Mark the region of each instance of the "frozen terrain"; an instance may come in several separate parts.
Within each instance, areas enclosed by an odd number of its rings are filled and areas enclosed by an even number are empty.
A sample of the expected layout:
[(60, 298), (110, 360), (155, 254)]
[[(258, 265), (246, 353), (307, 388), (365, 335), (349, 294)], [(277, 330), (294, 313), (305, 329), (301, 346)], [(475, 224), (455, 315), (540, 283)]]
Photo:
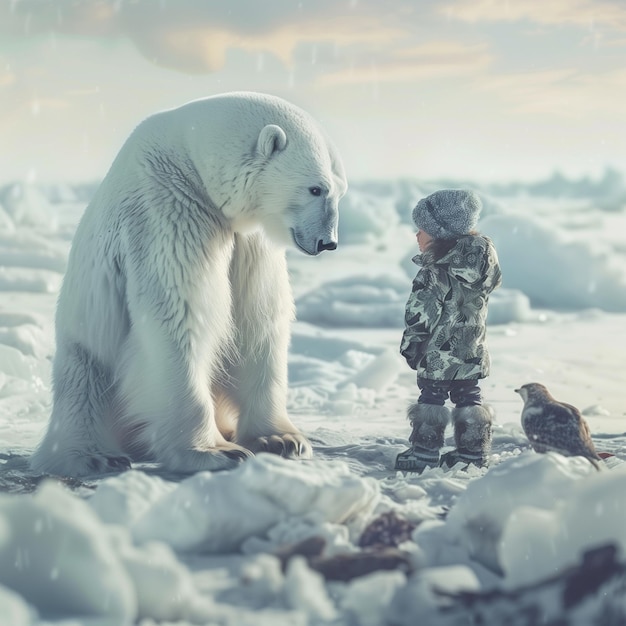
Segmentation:
[[(291, 344), (289, 408), (293, 419), (314, 442), (315, 459), (297, 463), (262, 454), (231, 472), (177, 478), (148, 465), (120, 474), (63, 483), (29, 474), (25, 461), (43, 432), (50, 410), (50, 362), (54, 352), (54, 308), (73, 234), (92, 187), (11, 184), (0, 190), (0, 492), (0, 626), (167, 624), (270, 625), (341, 624), (360, 626), (427, 624), (446, 626), (471, 623), (509, 624), (562, 623), (626, 623), (626, 490), (626, 408), (624, 362), (626, 344), (626, 184), (620, 172), (608, 171), (603, 179), (570, 181), (558, 176), (534, 184), (478, 187), (486, 205), (478, 228), (496, 242), (505, 283), (491, 298), (488, 337), (493, 373), (481, 386), (497, 417), (489, 469), (432, 469), (419, 476), (394, 473), (393, 464), (409, 433), (404, 410), (417, 395), (413, 375), (398, 353), (405, 304), (416, 269), (410, 258), (417, 252), (409, 213), (418, 198), (442, 186), (472, 186), (461, 182), (400, 181), (353, 183), (341, 206), (339, 249), (312, 259), (290, 249), (288, 256), (298, 315)], [(583, 459), (533, 453), (520, 426), (521, 401), (513, 389), (530, 381), (544, 382), (556, 397), (583, 410), (598, 450), (610, 454), (599, 473)], [(612, 545), (584, 561), (582, 581), (577, 572), (585, 552)], [(373, 521), (389, 524), (386, 532), (367, 529)]]

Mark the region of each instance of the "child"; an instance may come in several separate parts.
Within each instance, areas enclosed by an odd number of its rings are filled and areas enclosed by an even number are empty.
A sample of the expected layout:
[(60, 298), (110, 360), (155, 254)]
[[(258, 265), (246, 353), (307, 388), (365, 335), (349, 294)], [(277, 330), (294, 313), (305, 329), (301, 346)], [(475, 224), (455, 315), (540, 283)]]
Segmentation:
[[(482, 206), (480, 198), (473, 191), (457, 190), (440, 190), (419, 201), (411, 214), (418, 229), (417, 240), (421, 254), (412, 259), (422, 266), (414, 280), (406, 307), (404, 331), (400, 351), (411, 368), (417, 371), (417, 383), (421, 393), (417, 402), (409, 406), (408, 417), (412, 426), (410, 438), (411, 448), (397, 455), (396, 470), (421, 472), (426, 468), (445, 464), (450, 467), (459, 462), (481, 466), (486, 465), (491, 443), (491, 412), (483, 405), (478, 381), (489, 374), (490, 360), (485, 345), (487, 307), (489, 294), (501, 284), (501, 273), (496, 252), (491, 240), (474, 231)], [(440, 449), (444, 444), (444, 431), (450, 419), (450, 411), (444, 405), (448, 397), (455, 406), (451, 414), (457, 448), (440, 458)]]

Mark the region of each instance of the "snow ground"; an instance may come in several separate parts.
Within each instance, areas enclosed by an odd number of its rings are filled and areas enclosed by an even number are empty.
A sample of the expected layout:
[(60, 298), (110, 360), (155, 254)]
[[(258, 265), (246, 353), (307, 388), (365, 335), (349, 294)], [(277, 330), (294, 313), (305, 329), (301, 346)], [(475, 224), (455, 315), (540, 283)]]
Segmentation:
[[(14, 185), (0, 190), (0, 491), (0, 583), (0, 625), (218, 624), (222, 625), (353, 624), (360, 626), (414, 623), (411, 611), (432, 612), (432, 624), (458, 624), (440, 610), (433, 586), (450, 591), (514, 590), (544, 580), (579, 562), (583, 551), (610, 542), (625, 550), (626, 404), (624, 397), (623, 355), (626, 343), (626, 187), (613, 184), (605, 198), (594, 185), (573, 185), (574, 194), (561, 179), (540, 188), (479, 189), (486, 202), (480, 230), (495, 240), (504, 272), (504, 285), (491, 299), (488, 336), (493, 374), (481, 385), (497, 416), (490, 469), (433, 469), (418, 477), (393, 472), (394, 456), (405, 447), (408, 429), (404, 411), (416, 392), (414, 377), (397, 352), (405, 303), (415, 269), (409, 258), (416, 253), (409, 212), (417, 199), (437, 186), (404, 180), (354, 185), (341, 207), (340, 249), (312, 259), (290, 250), (288, 256), (298, 314), (291, 345), (289, 408), (293, 418), (314, 443), (315, 459), (295, 463), (262, 454), (234, 471), (179, 479), (146, 464), (123, 474), (61, 484), (32, 477), (24, 462), (43, 432), (50, 409), (50, 361), (54, 351), (54, 307), (72, 236), (84, 204), (71, 187)], [(556, 397), (583, 409), (598, 449), (613, 454), (598, 473), (585, 460), (532, 453), (520, 425), (521, 401), (513, 389), (530, 381), (544, 382)], [(324, 540), (323, 558), (359, 556), (359, 536), (371, 521), (392, 510), (416, 527), (402, 546), (411, 570), (378, 571), (346, 582), (326, 580), (301, 556), (293, 556), (283, 569), (278, 557), (287, 547), (317, 536)]]

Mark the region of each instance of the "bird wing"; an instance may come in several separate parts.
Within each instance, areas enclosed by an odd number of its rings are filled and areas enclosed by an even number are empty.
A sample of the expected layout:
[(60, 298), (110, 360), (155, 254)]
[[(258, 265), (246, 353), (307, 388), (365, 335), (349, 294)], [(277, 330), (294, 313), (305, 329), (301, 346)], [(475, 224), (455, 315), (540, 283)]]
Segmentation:
[(541, 408), (537, 407), (531, 407), (525, 411), (522, 417), (522, 425), (532, 447), (538, 452), (555, 451), (567, 456), (580, 456), (597, 459), (598, 455), (593, 444), (587, 423), (583, 419), (577, 408), (564, 403), (550, 402)]
[(593, 443), (589, 426), (579, 410), (574, 406), (564, 403), (560, 403), (575, 416), (577, 422), (577, 426), (579, 434), (578, 445), (577, 449), (579, 450), (576, 454), (595, 459), (600, 461), (600, 458)]

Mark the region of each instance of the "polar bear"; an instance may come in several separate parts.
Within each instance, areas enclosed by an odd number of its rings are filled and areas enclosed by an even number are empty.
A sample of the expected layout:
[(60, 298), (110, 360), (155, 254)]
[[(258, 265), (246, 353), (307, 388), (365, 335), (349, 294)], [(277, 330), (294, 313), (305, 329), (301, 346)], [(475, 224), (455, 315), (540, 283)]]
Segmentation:
[(172, 472), (230, 469), (255, 452), (267, 451), (287, 457), (309, 458), (311, 446), (286, 413), (287, 358), (294, 307), (284, 251), (289, 244), (312, 256), (337, 247), (338, 201), (347, 189), (343, 165), (335, 147), (310, 115), (278, 97), (250, 92), (234, 92), (201, 99), (148, 117), (131, 133), (85, 211), (74, 238), (56, 312), (56, 352), (53, 364), (53, 409), (46, 434), (30, 460), (33, 471), (66, 476), (80, 476), (128, 468), (131, 461), (157, 462)]

